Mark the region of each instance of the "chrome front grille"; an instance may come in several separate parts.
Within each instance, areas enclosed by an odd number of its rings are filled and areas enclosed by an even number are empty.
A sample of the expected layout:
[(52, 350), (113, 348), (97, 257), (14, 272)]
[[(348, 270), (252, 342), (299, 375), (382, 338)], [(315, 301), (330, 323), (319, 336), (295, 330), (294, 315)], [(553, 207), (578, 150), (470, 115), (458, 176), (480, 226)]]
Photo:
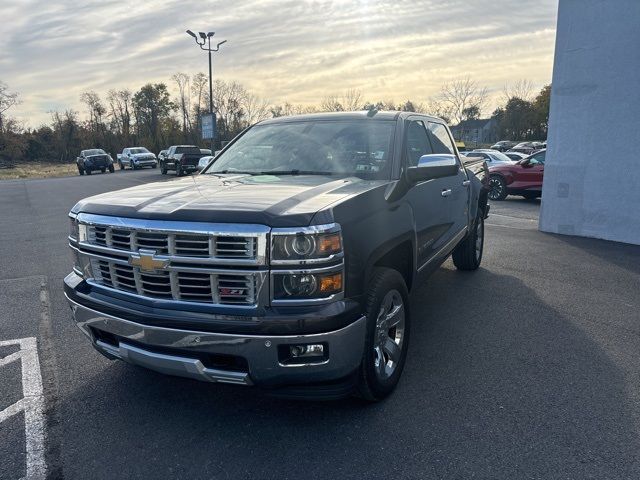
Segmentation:
[(224, 273), (218, 273), (171, 270), (163, 270), (151, 272), (142, 271), (140, 268), (103, 259), (91, 258), (91, 266), (94, 282), (107, 287), (125, 291), (152, 298), (227, 305), (252, 305), (256, 303), (257, 293), (257, 282), (258, 276), (252, 272), (246, 273), (241, 271)]
[(159, 254), (205, 258), (234, 259), (242, 259), (255, 260), (258, 255), (257, 237), (251, 236), (205, 235), (197, 233), (157, 232), (144, 230), (127, 229), (96, 224), (88, 226), (87, 239), (90, 244), (114, 248), (126, 251), (136, 252), (142, 249), (154, 250)]
[(262, 293), (268, 296), (268, 287), (267, 246), (268, 227), (259, 225), (231, 224), (213, 224), (194, 222), (175, 222), (108, 217), (81, 213), (78, 217), (78, 241), (71, 245), (78, 256), (88, 282), (111, 289), (154, 299), (217, 305), (228, 305), (255, 307), (259, 304)]

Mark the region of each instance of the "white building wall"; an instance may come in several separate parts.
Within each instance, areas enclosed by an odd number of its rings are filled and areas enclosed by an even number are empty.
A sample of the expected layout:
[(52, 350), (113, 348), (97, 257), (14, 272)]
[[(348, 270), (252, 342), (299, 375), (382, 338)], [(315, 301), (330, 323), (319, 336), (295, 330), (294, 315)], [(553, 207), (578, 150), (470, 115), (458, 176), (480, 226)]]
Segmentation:
[(551, 100), (548, 141), (539, 229), (547, 232), (601, 238), (640, 245), (640, 0), (559, 0), (559, 8)]

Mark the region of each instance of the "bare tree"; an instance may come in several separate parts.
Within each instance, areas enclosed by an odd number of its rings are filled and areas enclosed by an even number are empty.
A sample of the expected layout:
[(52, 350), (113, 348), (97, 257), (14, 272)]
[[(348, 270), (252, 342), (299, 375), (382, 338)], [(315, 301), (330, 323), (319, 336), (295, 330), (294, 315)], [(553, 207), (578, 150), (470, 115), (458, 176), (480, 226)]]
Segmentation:
[(344, 94), (342, 100), (342, 105), (346, 111), (350, 111), (363, 110), (364, 102), (362, 98), (362, 91), (355, 89), (348, 89)]
[(248, 93), (243, 97), (242, 106), (244, 110), (246, 122), (250, 125), (270, 117), (269, 102), (260, 98), (253, 94)]
[(531, 101), (535, 90), (533, 84), (530, 80), (526, 79), (520, 79), (513, 83), (504, 85), (502, 94), (503, 98), (503, 102), (506, 104), (510, 99), (514, 98), (519, 98), (526, 101)]
[(132, 93), (129, 89), (117, 90), (111, 89), (107, 95), (107, 99), (109, 106), (112, 125), (113, 125), (122, 143), (129, 144), (131, 123), (132, 101)]
[(16, 105), (20, 103), (17, 92), (10, 92), (8, 88), (7, 84), (0, 81), (0, 134), (4, 133), (5, 117), (5, 113), (11, 108)]
[(176, 73), (171, 77), (178, 87), (179, 95), (177, 104), (182, 117), (183, 137), (186, 144), (188, 141), (189, 133), (191, 130), (190, 112), (191, 108), (191, 101), (189, 87), (190, 89), (189, 75), (182, 73)]
[(209, 97), (207, 89), (208, 78), (204, 73), (200, 72), (193, 75), (191, 82), (191, 93), (194, 101), (193, 108), (194, 118), (199, 119), (203, 111), (208, 111), (207, 104), (208, 106), (208, 97)]
[(337, 95), (328, 95), (323, 98), (320, 103), (320, 110), (326, 112), (333, 112), (344, 111), (345, 109)]
[(106, 115), (107, 111), (101, 100), (99, 95), (93, 91), (82, 92), (79, 99), (87, 106), (89, 113), (89, 129), (93, 134), (93, 141), (95, 145), (101, 145), (101, 139), (103, 139), (104, 135), (105, 126), (103, 122), (103, 116)]
[(467, 76), (463, 78), (451, 81), (443, 85), (437, 98), (438, 101), (442, 103), (445, 111), (449, 112), (451, 116), (450, 120), (459, 123), (464, 119), (463, 111), (470, 107), (476, 107), (480, 113), (485, 106), (488, 93), (486, 87), (479, 87), (476, 81)]

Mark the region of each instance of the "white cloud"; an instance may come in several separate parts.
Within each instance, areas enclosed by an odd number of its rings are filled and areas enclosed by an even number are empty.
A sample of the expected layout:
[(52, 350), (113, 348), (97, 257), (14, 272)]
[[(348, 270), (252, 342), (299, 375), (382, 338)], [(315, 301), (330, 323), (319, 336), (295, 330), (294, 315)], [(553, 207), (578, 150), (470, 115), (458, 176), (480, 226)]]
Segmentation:
[(110, 88), (128, 87), (136, 89), (146, 82), (166, 81), (177, 71), (192, 73), (207, 70), (206, 57), (183, 31), (216, 30), (216, 38), (228, 40), (214, 60), (214, 77), (238, 80), (254, 92), (275, 102), (318, 103), (322, 96), (359, 87), (367, 99), (426, 100), (448, 79), (468, 75), (497, 93), (505, 83), (525, 77), (540, 86), (551, 81), (557, 0), (522, 2), (518, 0), (412, 0), (306, 1), (246, 0), (242, 2), (189, 0), (136, 2), (96, 1), (82, 3), (33, 0), (0, 5), (1, 30), (0, 41), (0, 79), (20, 93), (23, 103), (14, 112), (32, 127), (49, 120), (47, 110), (66, 108), (82, 109), (79, 100), (80, 93), (91, 88), (103, 94)]

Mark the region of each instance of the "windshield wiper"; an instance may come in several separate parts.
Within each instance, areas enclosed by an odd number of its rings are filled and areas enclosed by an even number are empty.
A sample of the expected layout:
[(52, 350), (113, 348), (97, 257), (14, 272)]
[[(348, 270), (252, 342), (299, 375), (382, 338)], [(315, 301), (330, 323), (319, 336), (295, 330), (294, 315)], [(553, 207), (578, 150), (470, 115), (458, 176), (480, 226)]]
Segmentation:
[(204, 173), (207, 174), (241, 174), (256, 175), (260, 175), (263, 173), (259, 172), (256, 172), (246, 171), (231, 169), (224, 169), (226, 170), (216, 171), (208, 171)]
[(264, 171), (259, 173), (262, 175), (335, 175), (339, 172), (320, 171), (302, 170), (296, 169), (291, 170), (283, 171)]

